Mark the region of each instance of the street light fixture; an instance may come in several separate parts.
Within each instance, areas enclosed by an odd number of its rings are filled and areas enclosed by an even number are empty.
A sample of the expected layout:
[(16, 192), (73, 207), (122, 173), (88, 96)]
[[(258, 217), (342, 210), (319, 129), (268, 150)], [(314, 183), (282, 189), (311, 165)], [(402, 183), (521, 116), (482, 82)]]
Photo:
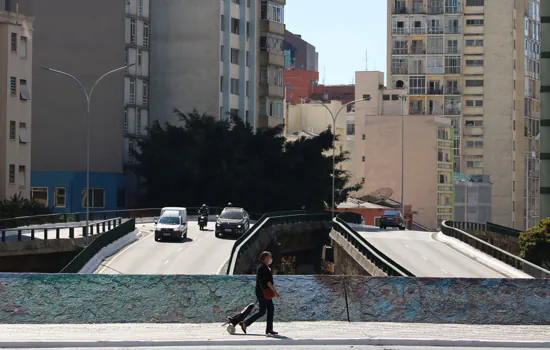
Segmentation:
[(336, 144), (335, 146), (336, 138), (336, 123), (339, 113), (345, 108), (349, 105), (352, 105), (364, 101), (370, 101), (371, 99), (370, 95), (365, 95), (363, 98), (352, 101), (342, 105), (335, 115), (332, 111), (324, 102), (315, 100), (306, 97), (300, 96), (304, 100), (308, 100), (311, 102), (321, 105), (327, 109), (332, 118), (333, 124), (332, 135), (333, 133), (332, 148), (333, 150), (332, 161), (332, 210), (331, 219), (334, 220), (335, 206), (335, 152)]
[(85, 88), (81, 81), (74, 76), (66, 72), (48, 67), (40, 67), (47, 71), (68, 77), (75, 81), (80, 87), (84, 93), (87, 104), (86, 127), (86, 218), (85, 241), (86, 246), (88, 246), (89, 240), (89, 208), (90, 186), (90, 123), (91, 115), (90, 110), (91, 98), (95, 88), (102, 79), (111, 74), (128, 68), (135, 65), (135, 64), (126, 65), (107, 72), (98, 78), (92, 86), (89, 92)]

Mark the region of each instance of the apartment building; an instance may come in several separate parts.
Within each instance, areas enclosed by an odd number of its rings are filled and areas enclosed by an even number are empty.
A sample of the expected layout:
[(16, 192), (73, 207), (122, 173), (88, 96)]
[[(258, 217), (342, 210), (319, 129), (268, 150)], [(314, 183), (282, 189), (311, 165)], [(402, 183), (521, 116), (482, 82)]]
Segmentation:
[[(427, 114), (421, 115), (417, 114), (413, 115), (405, 89), (384, 88), (384, 72), (356, 72), (355, 99), (360, 99), (367, 95), (371, 97), (370, 101), (355, 104), (354, 171), (355, 182), (365, 178), (365, 185), (358, 197), (374, 193), (385, 193), (390, 199), (400, 202), (403, 192), (405, 205), (411, 205), (414, 210), (415, 221), (429, 228), (438, 228), (442, 220), (453, 220), (453, 156), (453, 130), (451, 122), (448, 118)], [(404, 152), (404, 169), (402, 165), (402, 145)], [(404, 192), (401, 184), (404, 179)]]
[(304, 40), (301, 35), (293, 33), (285, 29), (284, 42), (285, 66), (285, 70), (303, 70), (317, 72), (319, 71), (318, 66), (318, 53), (313, 45)]
[(149, 20), (150, 0), (6, 0), (6, 6), (13, 11), (18, 6), (20, 13), (34, 17), (37, 30), (34, 37), (34, 53), (32, 69), (34, 80), (33, 89), (36, 94), (32, 96), (33, 126), (31, 149), (32, 159), (31, 196), (42, 200), (58, 212), (82, 212), (86, 202), (86, 103), (83, 92), (75, 82), (67, 77), (41, 69), (42, 66), (68, 72), (81, 80), (88, 90), (101, 75), (129, 63), (137, 63), (129, 69), (109, 75), (98, 84), (92, 95), (90, 129), (90, 210), (101, 210), (123, 208), (128, 205), (128, 176), (124, 167), (133, 163), (130, 153), (136, 138), (144, 134), (148, 125), (150, 28)]
[(489, 175), (492, 181), (492, 219), (499, 224), (521, 229), (535, 225), (539, 221), (540, 183), (540, 157), (538, 149), (540, 116), (540, 0), (388, 0), (388, 85), (392, 88), (405, 88), (409, 97), (407, 103), (411, 115), (428, 115), (445, 117), (451, 120), (454, 128), (454, 171), (472, 175)]
[(0, 140), (0, 201), (15, 195), (20, 195), (26, 198), (30, 197), (31, 143), (31, 102), (33, 82), (32, 76), (33, 38), (33, 19), (10, 12), (0, 12), (0, 55), (1, 59), (0, 70), (0, 75), (5, 84), (0, 89), (0, 127), (4, 136)]
[(150, 67), (155, 73), (151, 84), (152, 118), (163, 123), (180, 123), (173, 113), (174, 107), (186, 112), (196, 111), (226, 119), (231, 115), (237, 115), (256, 128), (283, 124), (284, 110), (284, 58), (283, 45), (285, 29), (284, 20), (284, 10), (285, 0), (155, 0), (152, 9), (152, 18), (163, 18), (152, 22), (152, 48), (154, 52)]
[(542, 68), (541, 102), (541, 120), (540, 124), (541, 130), (540, 144), (541, 152), (541, 182), (540, 186), (541, 202), (541, 213), (540, 218), (542, 219), (550, 217), (550, 39), (550, 3), (546, 2), (542, 2), (540, 7), (541, 23), (541, 37), (546, 40), (541, 40), (541, 64)]

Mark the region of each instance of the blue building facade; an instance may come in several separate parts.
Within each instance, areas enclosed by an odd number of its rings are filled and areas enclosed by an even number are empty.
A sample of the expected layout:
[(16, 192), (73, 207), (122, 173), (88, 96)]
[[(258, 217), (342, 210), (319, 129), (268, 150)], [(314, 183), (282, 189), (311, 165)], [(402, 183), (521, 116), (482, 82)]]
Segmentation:
[[(86, 172), (31, 172), (31, 197), (41, 202), (51, 208), (56, 213), (72, 213), (85, 211), (86, 195)], [(90, 211), (102, 211), (122, 209), (127, 209), (127, 197), (128, 175), (124, 174), (108, 173), (92, 173), (90, 175)]]

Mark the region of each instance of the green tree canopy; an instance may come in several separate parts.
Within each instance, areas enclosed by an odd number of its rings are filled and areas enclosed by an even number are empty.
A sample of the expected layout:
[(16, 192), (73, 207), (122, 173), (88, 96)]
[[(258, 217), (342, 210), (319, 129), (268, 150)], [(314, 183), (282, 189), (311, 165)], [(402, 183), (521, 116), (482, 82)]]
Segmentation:
[(533, 227), (520, 234), (519, 243), (521, 249), (520, 254), (521, 257), (537, 265), (550, 270), (550, 236), (549, 232), (550, 228), (550, 218), (546, 218), (539, 223), (539, 225)]
[[(143, 179), (144, 204), (157, 207), (172, 205), (194, 206), (205, 203), (211, 206), (223, 206), (230, 202), (254, 212), (300, 209), (304, 204), (308, 210), (320, 210), (331, 203), (332, 169), (332, 157), (324, 154), (332, 148), (332, 134), (329, 129), (314, 138), (301, 138), (294, 142), (287, 142), (281, 135), (282, 127), (260, 129), (255, 132), (238, 118), (233, 118), (229, 121), (220, 121), (213, 117), (195, 112), (187, 114), (174, 110), (183, 122), (183, 127), (155, 123), (149, 130), (148, 136), (139, 142), (139, 151), (134, 153), (138, 164), (134, 172)], [(351, 192), (359, 190), (363, 184), (348, 186), (351, 176), (347, 171), (336, 170), (336, 202), (345, 201)], [(344, 152), (337, 154), (337, 165), (348, 159), (349, 155)]]

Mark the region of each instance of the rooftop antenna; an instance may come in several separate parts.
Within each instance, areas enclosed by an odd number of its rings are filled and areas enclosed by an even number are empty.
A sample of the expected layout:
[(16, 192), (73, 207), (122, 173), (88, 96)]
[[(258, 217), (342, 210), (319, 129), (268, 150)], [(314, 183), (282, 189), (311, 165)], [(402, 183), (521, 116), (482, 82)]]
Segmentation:
[(366, 50), (366, 71), (368, 71), (368, 47)]

